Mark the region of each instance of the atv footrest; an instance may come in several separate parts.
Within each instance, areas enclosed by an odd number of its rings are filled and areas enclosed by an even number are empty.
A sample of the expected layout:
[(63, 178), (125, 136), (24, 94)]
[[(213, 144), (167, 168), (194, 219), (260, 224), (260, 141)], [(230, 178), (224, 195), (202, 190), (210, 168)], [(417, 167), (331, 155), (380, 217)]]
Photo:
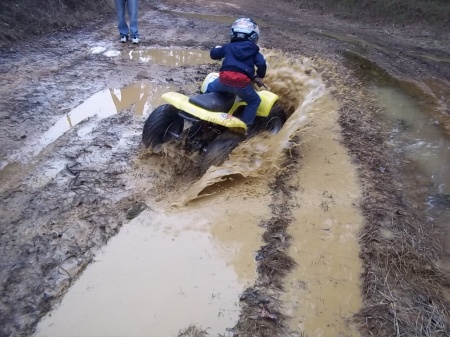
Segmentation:
[(181, 117), (188, 121), (192, 122), (196, 122), (200, 120), (200, 119), (196, 117), (181, 110), (179, 110), (178, 113)]

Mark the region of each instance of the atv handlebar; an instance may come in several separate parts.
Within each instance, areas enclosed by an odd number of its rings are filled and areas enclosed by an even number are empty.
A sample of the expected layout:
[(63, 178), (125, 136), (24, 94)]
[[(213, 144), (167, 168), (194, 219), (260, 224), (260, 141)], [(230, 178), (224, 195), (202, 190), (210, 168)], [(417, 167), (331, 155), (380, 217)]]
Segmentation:
[(267, 89), (267, 86), (263, 83), (263, 79), (258, 77), (255, 77), (253, 80), (254, 83), (259, 87), (265, 87), (263, 88)]

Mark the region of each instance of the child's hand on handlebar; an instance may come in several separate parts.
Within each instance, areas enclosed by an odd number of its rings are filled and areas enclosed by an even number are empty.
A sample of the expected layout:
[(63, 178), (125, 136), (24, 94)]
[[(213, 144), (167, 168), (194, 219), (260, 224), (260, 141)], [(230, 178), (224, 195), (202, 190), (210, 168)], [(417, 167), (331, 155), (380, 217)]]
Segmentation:
[(264, 86), (263, 79), (259, 77), (255, 77), (254, 80), (255, 84), (259, 85), (257, 86), (260, 87)]

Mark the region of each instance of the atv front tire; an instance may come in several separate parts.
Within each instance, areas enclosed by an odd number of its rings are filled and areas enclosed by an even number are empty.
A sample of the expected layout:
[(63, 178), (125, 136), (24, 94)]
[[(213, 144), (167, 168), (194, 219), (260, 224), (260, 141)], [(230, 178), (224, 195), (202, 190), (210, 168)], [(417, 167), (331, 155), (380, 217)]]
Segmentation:
[(184, 125), (184, 120), (178, 113), (179, 110), (170, 104), (164, 104), (155, 109), (148, 117), (144, 125), (142, 136), (142, 142), (146, 148), (156, 146), (166, 142), (182, 133)]
[(229, 155), (239, 144), (244, 138), (245, 136), (229, 132), (228, 132), (222, 134), (218, 136), (213, 140), (205, 147), (201, 156), (199, 165), (200, 169), (200, 173), (203, 174), (208, 170), (210, 166), (216, 166), (221, 164), (227, 159)]

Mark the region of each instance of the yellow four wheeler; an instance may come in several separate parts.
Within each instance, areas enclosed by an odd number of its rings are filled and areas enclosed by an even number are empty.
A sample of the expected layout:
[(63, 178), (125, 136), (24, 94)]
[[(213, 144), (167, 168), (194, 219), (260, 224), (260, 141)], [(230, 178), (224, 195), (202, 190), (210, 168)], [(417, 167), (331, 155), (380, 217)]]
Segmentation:
[(165, 93), (161, 97), (169, 104), (164, 104), (155, 109), (148, 117), (143, 127), (142, 142), (146, 148), (155, 148), (161, 144), (173, 139), (184, 142), (185, 151), (189, 153), (199, 151), (199, 166), (202, 174), (212, 165), (219, 165), (226, 159), (231, 151), (244, 139), (263, 131), (267, 131), (274, 134), (279, 132), (286, 120), (286, 116), (282, 108), (277, 104), (278, 96), (267, 90), (256, 91), (261, 99), (254, 124), (248, 131), (246, 124), (238, 118), (246, 104), (238, 97), (232, 94), (215, 92), (211, 93), (205, 93), (208, 85), (218, 77), (219, 73), (211, 73), (205, 79), (201, 87), (201, 94), (189, 97), (180, 93), (174, 92)]

